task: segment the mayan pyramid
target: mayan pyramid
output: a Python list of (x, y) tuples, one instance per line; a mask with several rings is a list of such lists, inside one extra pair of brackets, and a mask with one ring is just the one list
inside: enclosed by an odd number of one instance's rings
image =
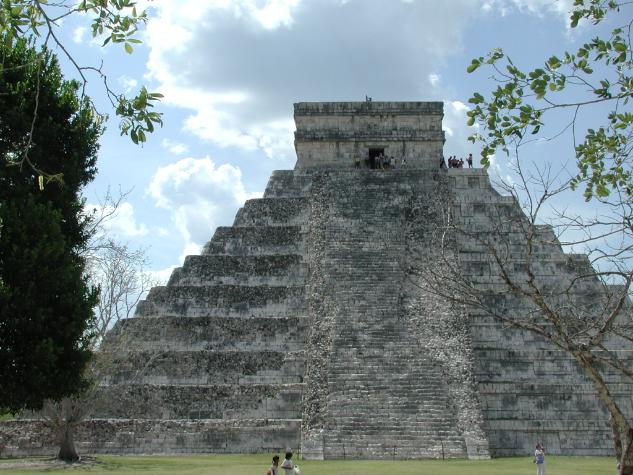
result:
[[(457, 220), (485, 231), (499, 213), (521, 213), (515, 201), (495, 192), (484, 169), (440, 169), (444, 140), (442, 102), (341, 102), (295, 104), (296, 169), (273, 172), (262, 199), (249, 200), (238, 212), (231, 227), (219, 227), (200, 255), (188, 256), (164, 287), (155, 287), (138, 307), (135, 318), (119, 322), (104, 345), (118, 348), (113, 372), (101, 384), (103, 396), (77, 437), (81, 453), (237, 453), (282, 451), (288, 446), (308, 458), (392, 458), (455, 457), (485, 458), (491, 455), (525, 455), (541, 439), (550, 453), (570, 455), (612, 455), (611, 432), (607, 415), (581, 371), (566, 355), (529, 332), (508, 328), (481, 313), (455, 305), (412, 284), (407, 265), (412, 247), (431, 263), (438, 257), (434, 232), (441, 224), (436, 210), (450, 203)], [(559, 245), (549, 245), (539, 252), (539, 267), (545, 279), (567, 279), (588, 262), (584, 256), (564, 254)], [(496, 282), (489, 265), (490, 254), (467, 241), (457, 241), (454, 248), (466, 278)], [(45, 453), (42, 444), (24, 437), (14, 453)], [(397, 158), (395, 169), (372, 169), (380, 152)], [(633, 386), (622, 383), (616, 389), (630, 411)], [(412, 234), (409, 230), (413, 212), (425, 224)], [(513, 240), (519, 255), (522, 245), (520, 235)]]

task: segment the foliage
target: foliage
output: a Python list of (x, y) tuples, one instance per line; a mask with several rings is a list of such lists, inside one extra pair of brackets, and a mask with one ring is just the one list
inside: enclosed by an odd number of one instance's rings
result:
[[(97, 296), (84, 277), (85, 262), (81, 252), (88, 238), (87, 220), (81, 214), (83, 206), (79, 191), (94, 177), (98, 139), (103, 129), (84, 98), (78, 97), (79, 83), (64, 81), (56, 59), (47, 51), (36, 52), (25, 40), (17, 39), (10, 45), (5, 42), (0, 43), (0, 89), (5, 93), (0, 95), (0, 158), (9, 165), (0, 167), (0, 218), (3, 224), (0, 240), (0, 278), (3, 284), (0, 296), (0, 406), (15, 411), (25, 408), (39, 408), (45, 398), (57, 398), (77, 392), (84, 387), (83, 369), (90, 358), (89, 342), (86, 333), (93, 315), (92, 310)], [(43, 188), (38, 169), (55, 169), (64, 175), (63, 187), (57, 182)], [(28, 144), (30, 168), (20, 166), (24, 145)], [(38, 102), (37, 120), (33, 121), (32, 106)]]
[[(543, 65), (530, 71), (523, 71), (500, 49), (492, 50), (487, 57), (474, 58), (466, 70), (471, 73), (485, 65), (494, 69), (494, 79), (498, 84), (489, 98), (476, 92), (469, 101), (474, 107), (468, 114), (468, 125), (480, 124), (481, 132), (471, 135), (470, 140), (483, 142), (481, 163), (488, 167), (490, 157), (499, 149), (509, 154), (512, 148), (521, 146), (539, 136), (547, 115), (556, 111), (568, 111), (570, 115), (566, 128), (574, 132), (574, 151), (579, 170), (571, 186), (585, 185), (584, 196), (588, 200), (593, 197), (604, 198), (615, 192), (623, 191), (629, 197), (633, 196), (631, 153), (633, 146), (633, 114), (630, 109), (629, 101), (633, 91), (633, 77), (631, 70), (633, 59), (630, 31), (633, 19), (621, 13), (630, 2), (607, 0), (575, 0), (569, 25), (574, 29), (582, 21), (591, 21), (595, 26), (611, 16), (620, 26), (612, 30), (608, 38), (594, 37), (575, 51), (550, 56)], [(603, 122), (587, 129), (582, 140), (576, 143), (575, 128), (579, 114), (586, 110), (600, 114), (600, 104), (608, 106), (609, 110)]]
[[(127, 53), (133, 53), (133, 45), (141, 43), (137, 36), (139, 29), (147, 20), (146, 11), (137, 11), (137, 3), (131, 0), (90, 0), (51, 2), (47, 0), (1, 0), (0, 5), (0, 35), (6, 46), (10, 46), (20, 39), (39, 39), (44, 46), (58, 47), (62, 54), (70, 61), (80, 78), (82, 99), (102, 121), (107, 119), (107, 115), (98, 113), (92, 101), (84, 94), (90, 76), (102, 82), (107, 97), (115, 113), (121, 118), (120, 129), (122, 135), (128, 135), (135, 144), (146, 142), (146, 133), (152, 133), (156, 125), (162, 125), (162, 114), (153, 110), (154, 105), (163, 95), (149, 91), (143, 86), (135, 97), (128, 98), (123, 94), (115, 92), (112, 88), (102, 64), (98, 66), (80, 64), (68, 45), (61, 40), (59, 33), (62, 22), (72, 16), (86, 15), (90, 20), (93, 37), (102, 40), (102, 46), (112, 43), (122, 45)], [(32, 164), (29, 158), (31, 141), (35, 135), (26, 143), (21, 157), (22, 163)], [(36, 100), (31, 109), (34, 123), (38, 114), (38, 104)], [(36, 68), (37, 77), (44, 81), (45, 72)], [(39, 168), (40, 175), (51, 178), (47, 169)], [(38, 58), (37, 64), (42, 63), (42, 58)]]
[(38, 408), (44, 397), (57, 398), (82, 388), (84, 383), (80, 369), (87, 364), (90, 354), (85, 333), (92, 315), (92, 308), (96, 295), (87, 285), (82, 275), (83, 263), (77, 255), (69, 252), (69, 243), (62, 231), (62, 213), (50, 203), (40, 203), (31, 195), (19, 201), (12, 200), (2, 206), (2, 215), (7, 224), (0, 238), (0, 270), (6, 285), (0, 299), (0, 378), (3, 382), (0, 404), (14, 411), (24, 408)]

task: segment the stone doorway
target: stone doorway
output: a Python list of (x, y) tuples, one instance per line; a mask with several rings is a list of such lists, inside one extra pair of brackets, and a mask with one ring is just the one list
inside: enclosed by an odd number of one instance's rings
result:
[(368, 151), (369, 162), (368, 165), (370, 169), (374, 169), (378, 168), (378, 166), (377, 157), (381, 154), (385, 155), (384, 154), (384, 147), (382, 148), (369, 148)]

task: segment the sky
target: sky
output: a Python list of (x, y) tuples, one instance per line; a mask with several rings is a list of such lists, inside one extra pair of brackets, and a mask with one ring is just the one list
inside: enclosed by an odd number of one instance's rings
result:
[[(97, 66), (102, 62), (112, 84), (123, 92), (134, 93), (142, 84), (165, 95), (159, 109), (164, 115), (164, 126), (151, 135), (142, 147), (119, 135), (116, 117), (111, 118), (101, 142), (96, 180), (84, 190), (88, 204), (98, 206), (108, 190), (127, 193), (117, 215), (107, 226), (114, 237), (134, 248), (146, 248), (152, 269), (162, 281), (189, 254), (197, 254), (219, 226), (230, 226), (237, 210), (247, 199), (260, 197), (273, 170), (293, 168), (296, 158), (293, 145), (293, 103), (304, 101), (363, 101), (368, 94), (375, 101), (444, 101), (445, 156), (478, 154), (480, 149), (466, 140), (473, 129), (466, 126), (468, 100), (474, 91), (489, 92), (495, 87), (486, 71), (470, 74), (465, 70), (473, 57), (483, 56), (493, 48), (501, 47), (524, 69), (532, 68), (551, 56), (576, 47), (594, 32), (587, 28), (568, 29), (570, 0), (144, 0), (150, 19), (140, 36), (143, 41), (130, 56), (120, 46), (102, 48), (92, 37), (86, 17), (68, 17), (60, 27), (63, 39), (80, 62)], [(556, 148), (537, 151), (542, 160), (555, 160), (571, 152), (568, 142)], [(88, 91), (105, 112), (110, 112), (97, 79), (90, 77)], [(496, 157), (491, 173), (505, 174), (503, 157)], [(63, 68), (68, 78), (76, 74), (62, 57)]]

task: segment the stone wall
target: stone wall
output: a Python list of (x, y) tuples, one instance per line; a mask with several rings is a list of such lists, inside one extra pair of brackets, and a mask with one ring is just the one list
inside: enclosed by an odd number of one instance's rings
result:
[[(201, 256), (188, 256), (182, 267), (175, 270), (166, 286), (154, 288), (138, 306), (135, 318), (119, 322), (105, 339), (101, 356), (108, 371), (89, 407), (89, 420), (84, 423), (76, 439), (82, 452), (141, 454), (146, 453), (226, 453), (279, 451), (300, 446), (305, 363), (304, 349), (307, 321), (305, 283), (309, 272), (303, 257), (308, 202), (306, 196), (312, 182), (292, 173), (278, 172), (271, 177), (264, 199), (247, 201), (237, 215), (233, 226), (218, 229)], [(9, 455), (51, 453), (55, 450), (50, 435), (37, 420), (0, 424), (0, 435)]]
[[(336, 102), (332, 103), (295, 103), (295, 121), (297, 128), (295, 135), (295, 147), (297, 155), (296, 169), (339, 169), (352, 168), (355, 156), (363, 159), (368, 156), (369, 148), (382, 148), (386, 156), (392, 156), (398, 160), (406, 159), (410, 168), (437, 169), (443, 152), (444, 136), (442, 129), (443, 106), (441, 102)], [(363, 160), (361, 166), (366, 169), (368, 164)]]
[[(256, 419), (252, 420), (201, 420), (197, 421), (125, 419), (92, 419), (84, 422), (79, 429), (76, 437), (79, 454), (131, 454), (135, 455), (213, 453), (280, 453), (297, 443), (297, 435), (300, 429), (300, 421), (284, 421)], [(38, 455), (54, 455), (58, 452), (52, 432), (39, 421), (26, 420), (0, 423), (0, 457), (18, 457)]]

